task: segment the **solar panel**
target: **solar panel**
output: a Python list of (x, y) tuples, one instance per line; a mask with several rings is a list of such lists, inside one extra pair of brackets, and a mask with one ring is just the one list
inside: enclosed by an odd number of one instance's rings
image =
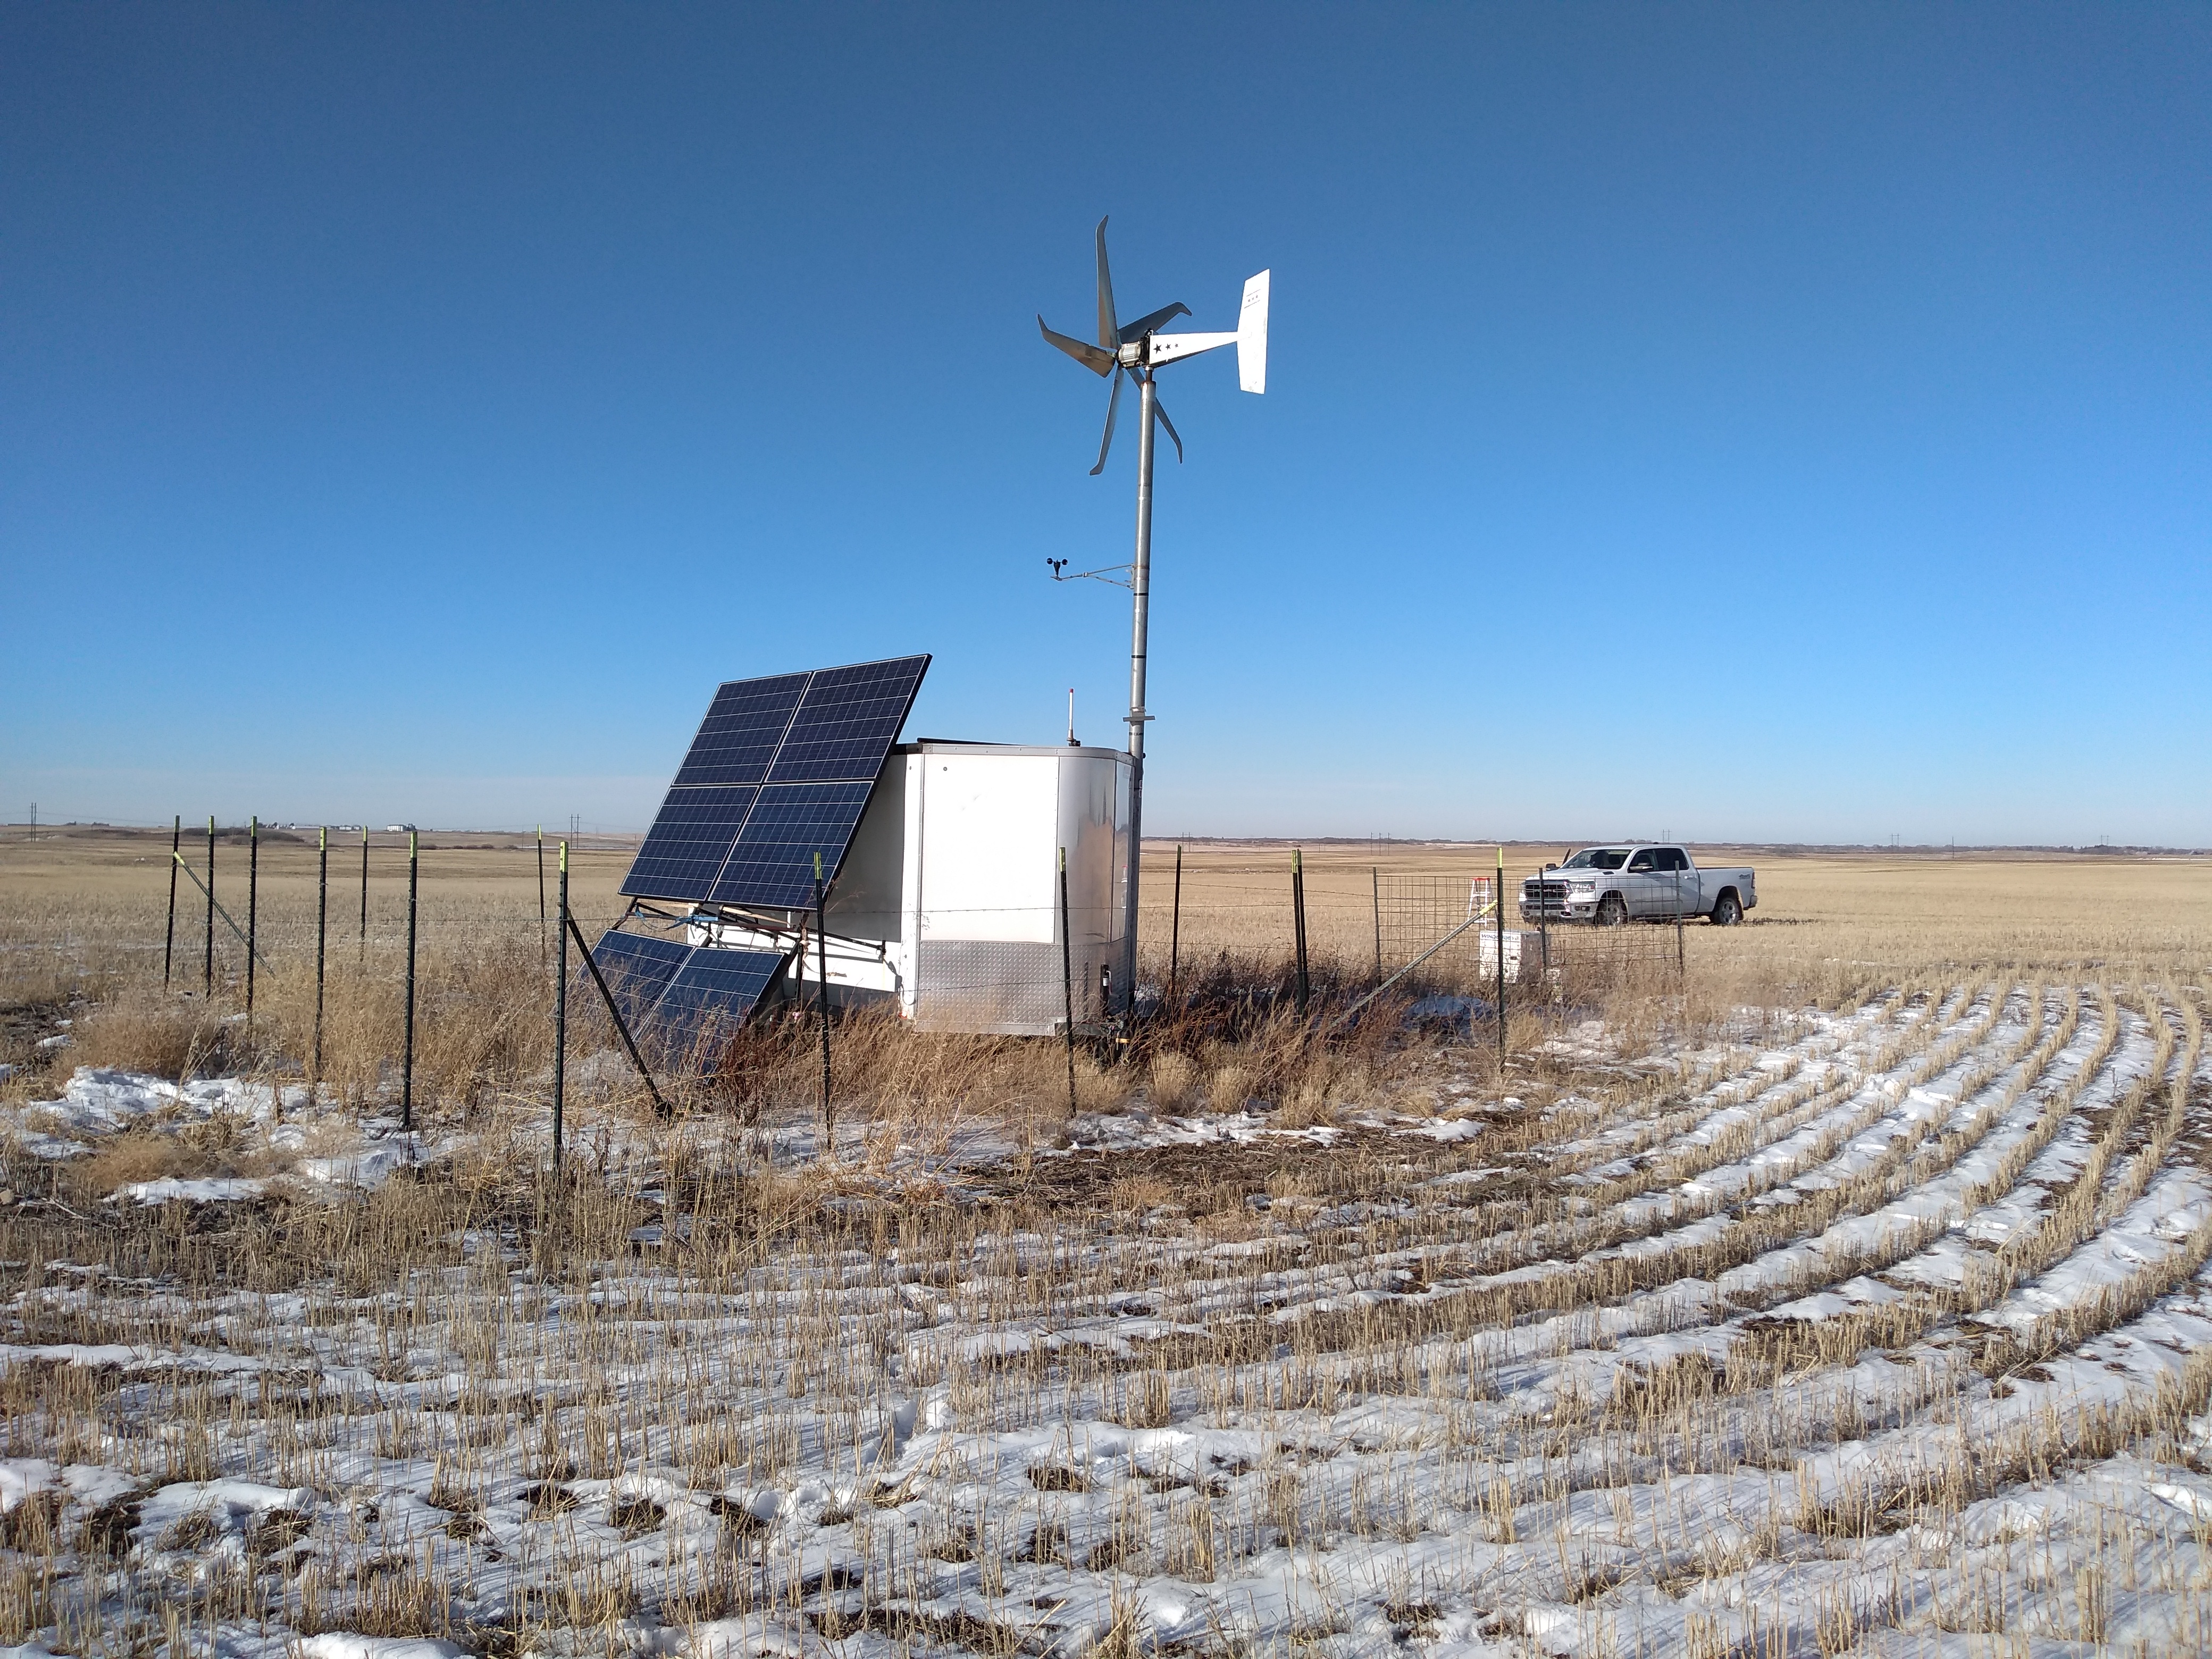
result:
[(636, 1033), (693, 949), (681, 941), (609, 931), (593, 948), (592, 957), (627, 1024)]
[(911, 706), (928, 660), (921, 656), (816, 672), (811, 677), (766, 781), (772, 783), (840, 781), (872, 782)]
[(594, 946), (592, 953), (634, 1038), (671, 1058), (689, 1058), (703, 1066), (712, 1065), (729, 1036), (741, 1025), (785, 964), (784, 954), (691, 945), (672, 939), (608, 931)]
[(708, 898), (710, 902), (772, 908), (802, 908), (812, 903), (815, 856), (818, 852), (825, 880), (835, 873), (872, 789), (872, 781), (768, 786), (763, 788)]
[(814, 854), (820, 853), (825, 878), (835, 876), (884, 759), (903, 724), (931, 659), (919, 656), (724, 684), (718, 692), (621, 891), (626, 896), (785, 908), (811, 903)]
[(810, 678), (806, 673), (793, 673), (721, 684), (673, 782), (678, 787), (762, 782)]
[(760, 791), (753, 787), (672, 787), (622, 889), (624, 895), (683, 900), (704, 898), (726, 860)]
[(718, 1052), (721, 1042), (741, 1024), (783, 966), (786, 957), (779, 953), (702, 947), (693, 950), (668, 986), (653, 1012), (656, 1033), (672, 1053), (697, 1053), (702, 1063), (708, 1057), (705, 1048)]

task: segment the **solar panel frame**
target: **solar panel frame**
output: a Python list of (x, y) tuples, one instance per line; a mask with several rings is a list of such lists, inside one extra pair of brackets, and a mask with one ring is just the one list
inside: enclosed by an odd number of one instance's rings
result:
[(619, 890), (625, 896), (696, 901), (711, 890), (754, 806), (759, 790), (756, 785), (672, 788)]

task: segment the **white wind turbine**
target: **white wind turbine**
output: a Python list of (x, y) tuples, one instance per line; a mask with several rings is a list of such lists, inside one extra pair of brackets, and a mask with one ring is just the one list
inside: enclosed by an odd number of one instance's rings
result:
[(1265, 392), (1271, 271), (1262, 270), (1245, 283), (1237, 329), (1231, 332), (1158, 333), (1161, 325), (1191, 312), (1177, 301), (1126, 325), (1119, 325), (1111, 288), (1105, 236), (1106, 219), (1097, 226), (1098, 343), (1095, 345), (1054, 331), (1037, 316), (1043, 338), (1096, 374), (1113, 381), (1099, 456), (1091, 475), (1102, 472), (1110, 447), (1123, 376), (1138, 383), (1140, 404), (1135, 553), (1131, 572), (1133, 606), (1128, 750), (1133, 761), (1121, 1000), (1133, 1012), (1140, 858), (1146, 692), (1154, 422), (1164, 428), (1182, 459), (1182, 441), (1158, 401), (1154, 378), (1158, 368), (1229, 344), (1237, 349), (1240, 388), (1251, 393)]

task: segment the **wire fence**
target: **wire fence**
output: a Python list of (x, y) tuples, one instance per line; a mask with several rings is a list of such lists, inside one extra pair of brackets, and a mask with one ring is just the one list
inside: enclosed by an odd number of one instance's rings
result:
[[(1501, 919), (1496, 856), (1489, 848), (1431, 848), (1384, 860), (1328, 848), (1304, 859), (1289, 846), (1196, 852), (1157, 844), (1146, 848), (1137, 989), (1149, 1005), (1194, 985), (1238, 981), (1267, 996), (1344, 1001), (1402, 973), (1407, 991), (1495, 995), (1503, 943), (1509, 998), (1557, 1004), (1607, 980), (1689, 970), (1682, 927), (1595, 927), (1521, 917), (1521, 880), (1545, 866), (1505, 869)], [(204, 830), (159, 836), (118, 864), (107, 904), (0, 915), (0, 948), (13, 962), (45, 957), (55, 970), (144, 975), (162, 967), (172, 988), (243, 994), (249, 933), (262, 973), (297, 973), (317, 962), (398, 981), (409, 941), (410, 854), (390, 836), (319, 848), (313, 835), (218, 834), (212, 881), (220, 911), (211, 917), (205, 891), (210, 848)], [(1018, 906), (928, 912), (961, 997), (975, 1007), (1009, 1000), (1041, 1010), (1048, 1027), (1067, 1006), (1083, 1024), (1107, 1019), (1121, 1004), (1118, 902), (1073, 918), (1072, 961), (1064, 966), (1054, 920)], [(556, 841), (516, 840), (454, 838), (422, 848), (415, 865), (417, 949), (449, 960), (538, 955), (550, 968), (556, 920), (549, 897)], [(896, 924), (885, 938), (840, 940), (831, 966), (832, 1001), (893, 989), (930, 946), (902, 958)], [(586, 935), (594, 939), (624, 910), (617, 889), (635, 848), (605, 842), (575, 856), (574, 908)], [(782, 991), (804, 1005), (820, 993), (819, 963), (811, 957), (790, 971)], [(165, 902), (174, 869), (174, 916)]]
[[(426, 846), (374, 838), (341, 848), (249, 827), (244, 833), (119, 836), (94, 870), (52, 868), (42, 896), (26, 903), (15, 842), (6, 843), (9, 902), (0, 906), (0, 1004), (159, 988), (185, 1045), (156, 1069), (241, 1067), (306, 1077), (411, 1127), (416, 1099), (469, 1102), (508, 1090), (551, 1098), (557, 1166), (565, 1103), (726, 1101), (744, 1112), (789, 1106), (818, 1032), (822, 1121), (833, 1121), (832, 1047), (858, 1057), (843, 1074), (865, 1083), (983, 1053), (1015, 1069), (989, 1088), (1034, 1091), (1035, 1050), (979, 1045), (910, 1051), (894, 1007), (922, 1032), (1066, 1037), (1069, 1110), (1076, 1109), (1078, 1042), (1091, 1043), (1099, 1063), (1169, 1043), (1188, 1052), (1321, 1053), (1316, 1036), (1394, 1029), (1401, 1015), (1508, 1052), (1511, 1017), (1576, 1019), (1614, 992), (1686, 990), (1689, 952), (1679, 920), (1674, 927), (1561, 926), (1521, 918), (1522, 878), (1548, 866), (1507, 866), (1491, 849), (1429, 848), (1387, 862), (1332, 850), (1146, 848), (1133, 1020), (1120, 933), (1121, 891), (1083, 906), (930, 906), (917, 931), (897, 898), (874, 912), (831, 898), (824, 928), (794, 911), (767, 930), (775, 966), (752, 994), (663, 1012), (614, 972), (602, 988), (585, 954), (610, 925), (697, 946), (769, 925), (771, 918), (724, 916), (711, 927), (684, 906), (634, 920), (620, 891), (635, 844), (569, 850), (568, 893), (577, 930), (563, 956), (557, 842), (460, 838)], [(843, 1026), (839, 1010), (875, 1015)]]
[(1434, 961), (1449, 953), (1454, 961), (1474, 961), (1475, 924), (1495, 912), (1494, 880), (1489, 876), (1382, 873), (1377, 866), (1371, 872), (1376, 949), (1374, 967), (1378, 976), (1406, 966), (1427, 952)]

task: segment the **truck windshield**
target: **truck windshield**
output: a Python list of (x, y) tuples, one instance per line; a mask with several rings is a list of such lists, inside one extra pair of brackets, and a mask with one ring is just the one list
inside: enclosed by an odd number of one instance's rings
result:
[(1577, 852), (1559, 867), (1565, 869), (1592, 869), (1601, 871), (1619, 870), (1627, 856), (1628, 849), (1621, 848), (1596, 848)]

